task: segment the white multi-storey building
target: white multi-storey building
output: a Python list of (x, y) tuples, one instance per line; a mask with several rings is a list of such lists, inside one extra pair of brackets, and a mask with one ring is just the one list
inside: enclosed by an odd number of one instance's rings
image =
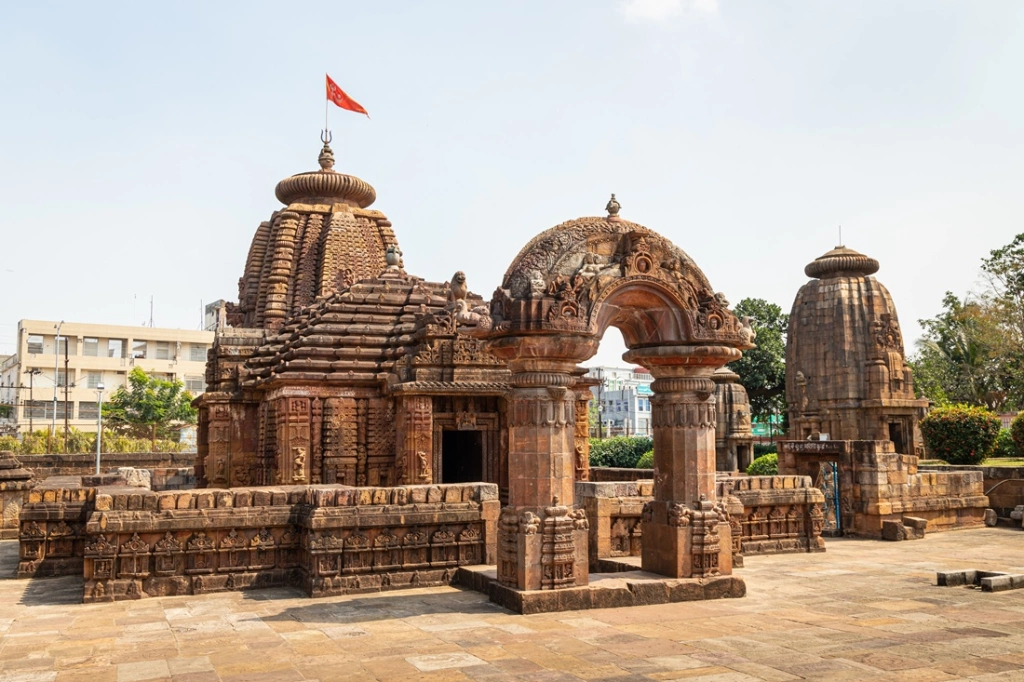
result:
[(158, 378), (182, 381), (189, 392), (196, 395), (205, 391), (205, 370), (207, 351), (213, 343), (214, 332), (159, 328), (29, 320), (21, 320), (18, 325), (16, 353), (0, 362), (0, 405), (10, 406), (0, 414), (0, 427), (9, 432), (26, 432), (31, 428), (38, 430), (56, 424), (58, 431), (63, 429), (66, 415), (69, 425), (83, 431), (96, 431), (99, 385), (103, 386), (104, 401), (115, 390), (126, 383), (128, 373), (135, 365)]
[(647, 369), (637, 366), (627, 368), (603, 366), (590, 368), (587, 373), (587, 378), (599, 381), (598, 385), (592, 389), (598, 407), (600, 426), (596, 436), (636, 435), (651, 436), (651, 385), (653, 378)]

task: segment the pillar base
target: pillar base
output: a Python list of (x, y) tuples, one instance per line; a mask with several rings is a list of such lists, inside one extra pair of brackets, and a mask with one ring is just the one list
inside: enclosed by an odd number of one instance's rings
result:
[(674, 578), (706, 578), (732, 575), (732, 539), (728, 513), (721, 502), (712, 502), (702, 498), (698, 503), (687, 505), (661, 500), (650, 501), (644, 506), (643, 517), (642, 570)]
[(588, 585), (589, 577), (588, 554), (588, 523), (584, 510), (561, 506), (538, 508), (509, 506), (502, 509), (498, 524), (498, 581), (501, 585), (520, 590), (556, 590)]

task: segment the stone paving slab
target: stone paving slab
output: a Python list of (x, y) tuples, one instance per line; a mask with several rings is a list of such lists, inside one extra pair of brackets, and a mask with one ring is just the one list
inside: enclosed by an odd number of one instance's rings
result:
[(82, 579), (66, 577), (25, 581), (11, 579), (16, 563), (17, 543), (0, 541), (0, 682), (223, 682), (364, 680), (571, 681), (685, 680), (689, 682), (727, 682), (809, 680), (887, 680), (911, 682), (1024, 680), (1024, 591), (985, 593), (977, 589), (935, 586), (936, 572), (971, 569), (1024, 573), (1024, 532), (994, 528), (931, 535), (912, 544), (829, 538), (826, 553), (748, 557), (738, 573), (748, 584), (745, 598), (527, 615), (512, 614), (474, 591), (445, 587), (309, 600), (290, 588), (81, 605)]

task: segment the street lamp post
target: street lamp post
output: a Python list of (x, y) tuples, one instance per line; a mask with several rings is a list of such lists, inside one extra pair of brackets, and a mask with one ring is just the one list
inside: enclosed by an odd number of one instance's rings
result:
[(97, 426), (95, 474), (100, 475), (102, 432), (102, 397), (104, 388), (104, 384), (101, 382), (97, 384)]

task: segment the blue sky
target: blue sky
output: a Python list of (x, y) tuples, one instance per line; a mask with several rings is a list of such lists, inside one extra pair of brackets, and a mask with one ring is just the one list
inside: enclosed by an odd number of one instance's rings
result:
[[(751, 0), (665, 0), (526, 2), (335, 2), (10, 3), (3, 9), (0, 48), (0, 199), (5, 223), (0, 305), (0, 352), (11, 352), (18, 318), (137, 324), (147, 318), (151, 295), (158, 326), (196, 328), (201, 302), (234, 297), (253, 230), (277, 208), (272, 187), (284, 176), (315, 168), (324, 111), (323, 72), (368, 109), (373, 120), (336, 109), (330, 111), (338, 167), (375, 185), (379, 208), (393, 221), (410, 272), (441, 282), (463, 269), (473, 290), (489, 297), (516, 252), (535, 234), (568, 218), (602, 214), (609, 192), (616, 192), (626, 217), (661, 232), (687, 251), (730, 301), (761, 296), (789, 310), (808, 262), (836, 244), (839, 223), (846, 244), (882, 261), (878, 277), (893, 293), (909, 344), (920, 331), (915, 320), (936, 314), (946, 289), (962, 294), (977, 286), (979, 259), (1024, 231), (1024, 88), (1024, 2), (798, 2)], [(598, 358), (615, 360), (622, 346), (613, 331)]]

